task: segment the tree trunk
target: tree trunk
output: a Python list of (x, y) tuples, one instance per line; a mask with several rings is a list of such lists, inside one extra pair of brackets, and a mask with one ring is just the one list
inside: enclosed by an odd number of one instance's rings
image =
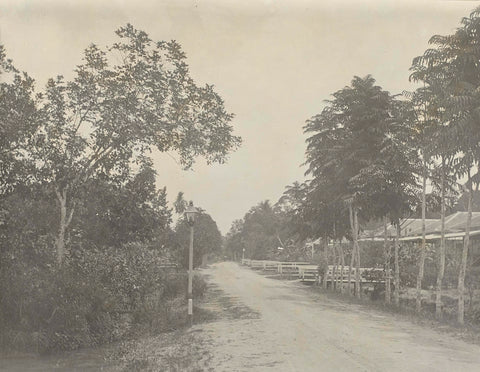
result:
[(418, 272), (416, 284), (416, 312), (420, 314), (422, 305), (421, 292), (422, 283), (424, 275), (424, 270), (426, 254), (426, 191), (426, 163), (424, 159), (423, 164), (423, 171), (422, 194), (422, 240), (420, 250), (419, 260), (418, 265)]
[(354, 210), (354, 222), (355, 232), (354, 239), (356, 255), (356, 279), (355, 292), (355, 296), (359, 298), (361, 297), (361, 288), (360, 267), (360, 252), (358, 240), (359, 225), (358, 220), (358, 210), (356, 207)]
[(345, 261), (343, 247), (342, 243), (340, 241), (339, 246), (339, 251), (341, 267), (340, 270), (340, 292), (343, 293), (344, 293), (344, 284), (343, 280), (344, 276), (344, 271)]
[[(355, 262), (355, 258), (356, 254), (355, 249), (355, 242), (353, 238), (352, 241), (352, 249), (348, 275), (348, 293), (350, 294), (352, 293), (351, 288), (351, 284), (353, 265)], [(352, 238), (354, 234), (354, 229), (353, 208), (351, 202), (349, 205), (349, 212), (350, 222), (352, 233)]]
[(399, 272), (400, 274), (399, 263), (399, 246), (401, 234), (400, 222), (398, 219), (396, 223), (397, 235), (394, 242), (394, 259), (395, 269), (394, 284), (395, 288), (394, 293), (394, 304), (399, 307), (400, 302), (399, 298), (400, 282), (400, 277)]
[(352, 287), (351, 289), (352, 281), (352, 275), (353, 267), (355, 260), (355, 250), (353, 242), (352, 243), (352, 249), (349, 266), (348, 279), (348, 286), (347, 286), (349, 295), (350, 294), (352, 294)]
[(333, 255), (333, 266), (334, 264), (332, 275), (333, 276), (332, 281), (332, 290), (337, 290), (338, 270), (338, 260), (339, 258), (337, 254), (337, 249), (336, 244), (334, 239), (333, 241), (333, 247), (332, 251)]
[(392, 303), (391, 302), (391, 283), (390, 262), (391, 256), (390, 249), (390, 245), (388, 241), (387, 230), (387, 216), (384, 216), (384, 247), (385, 269), (385, 302), (388, 304)]
[(327, 283), (329, 267), (328, 257), (328, 240), (326, 236), (325, 235), (324, 242), (324, 253), (325, 267), (325, 271), (323, 281), (323, 288), (326, 289), (327, 289)]
[(63, 262), (65, 254), (65, 243), (66, 221), (66, 204), (64, 199), (59, 199), (60, 216), (59, 227), (58, 233), (55, 241), (57, 254), (57, 262), (60, 266)]
[[(468, 172), (468, 185), (469, 189), (468, 194), (468, 211), (467, 218), (464, 241), (463, 242), (462, 257), (461, 264), (459, 272), (458, 285), (458, 309), (457, 320), (459, 324), (464, 325), (464, 305), (465, 287), (464, 283), (465, 279), (467, 262), (468, 252), (470, 240), (469, 238), (471, 225), (472, 213), (472, 208), (473, 190), (470, 172)], [(476, 188), (478, 191), (478, 183)]]
[(445, 162), (442, 157), (441, 183), (441, 237), (439, 253), (439, 263), (437, 275), (436, 290), (435, 313), (437, 319), (441, 319), (442, 315), (442, 285), (444, 276), (445, 266)]
[(67, 192), (66, 188), (60, 191), (57, 187), (55, 190), (59, 207), (60, 216), (58, 233), (55, 242), (56, 251), (57, 255), (57, 263), (62, 266), (66, 253), (66, 246), (65, 242), (66, 238), (66, 232), (69, 225), (71, 221), (73, 214), (74, 210), (73, 206), (68, 212), (67, 207)]

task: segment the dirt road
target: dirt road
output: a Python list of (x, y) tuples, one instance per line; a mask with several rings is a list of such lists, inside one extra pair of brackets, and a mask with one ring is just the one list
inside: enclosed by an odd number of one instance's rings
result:
[(196, 326), (196, 330), (203, 335), (212, 355), (211, 364), (214, 371), (417, 371), (480, 371), (480, 347), (463, 342), (446, 335), (403, 321), (396, 320), (391, 316), (368, 310), (364, 307), (336, 302), (303, 289), (301, 284), (270, 279), (234, 263), (219, 263), (204, 271), (213, 283), (235, 302), (249, 307), (257, 315), (235, 319), (226, 319)]

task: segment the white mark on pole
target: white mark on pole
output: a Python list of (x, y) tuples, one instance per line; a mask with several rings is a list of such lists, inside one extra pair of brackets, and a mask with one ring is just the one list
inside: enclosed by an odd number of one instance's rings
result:
[(192, 315), (193, 313), (193, 301), (192, 299), (188, 299), (188, 315)]

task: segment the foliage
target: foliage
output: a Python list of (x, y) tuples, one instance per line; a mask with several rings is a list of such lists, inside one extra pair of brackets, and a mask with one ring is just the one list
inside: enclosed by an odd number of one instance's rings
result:
[(311, 235), (311, 227), (304, 211), (306, 206), (309, 189), (309, 184), (305, 182), (303, 184), (296, 181), (291, 185), (286, 186), (283, 194), (275, 205), (275, 210), (283, 215), (285, 220), (284, 226), (285, 226), (284, 232), (292, 241), (300, 241)]
[(367, 221), (373, 217), (380, 217), (388, 213), (396, 213), (392, 218), (398, 219), (398, 215), (402, 215), (413, 197), (416, 182), (413, 170), (416, 161), (415, 152), (410, 149), (408, 141), (409, 126), (412, 121), (408, 106), (404, 103), (394, 100), (389, 93), (374, 85), (375, 81), (370, 75), (364, 78), (355, 77), (350, 85), (336, 92), (321, 113), (308, 121), (304, 131), (311, 136), (307, 140), (307, 158), (308, 172), (313, 178), (312, 184), (326, 200), (350, 201), (360, 209), (361, 217)]
[(269, 201), (263, 201), (249, 210), (244, 217), (243, 229), (241, 233), (245, 248), (247, 257), (255, 259), (263, 259), (276, 257), (278, 247), (283, 247), (284, 243), (280, 235), (280, 224), (279, 216), (271, 205)]
[(230, 229), (227, 234), (225, 238), (225, 252), (234, 260), (238, 260), (243, 256), (245, 247), (242, 236), (243, 226), (243, 219), (238, 219), (233, 221)]
[[(82, 64), (76, 67), (73, 81), (65, 81), (62, 76), (50, 79), (43, 93), (33, 100), (33, 79), (16, 72), (0, 49), (0, 66), (14, 74), (13, 84), (2, 84), (0, 112), (9, 111), (2, 128), (10, 145), (1, 144), (9, 155), (17, 145), (36, 168), (34, 173), (38, 182), (51, 186), (57, 199), (59, 218), (56, 244), (58, 263), (62, 262), (67, 251), (66, 238), (80, 199), (88, 192), (89, 180), (103, 177), (114, 182), (121, 182), (128, 178), (133, 161), (140, 159), (153, 149), (177, 152), (183, 167), (190, 168), (197, 157), (202, 156), (210, 163), (224, 163), (228, 153), (239, 146), (240, 138), (232, 134), (233, 129), (230, 123), (234, 116), (225, 110), (223, 101), (211, 85), (198, 86), (190, 76), (185, 54), (177, 42), (153, 42), (146, 33), (129, 24), (116, 31), (119, 41), (104, 49), (92, 44), (85, 51)], [(32, 126), (29, 122), (35, 123), (35, 139), (28, 141), (26, 134), (17, 142), (18, 133)], [(10, 173), (12, 158), (1, 162), (2, 173)]]
[[(350, 85), (332, 94), (333, 98), (326, 102), (326, 106), (321, 113), (308, 120), (304, 130), (308, 136), (306, 155), (307, 174), (312, 177), (311, 183), (310, 202), (317, 210), (315, 214), (319, 221), (321, 236), (326, 240), (330, 237), (337, 238), (347, 236), (346, 229), (349, 220), (353, 245), (352, 254), (350, 258), (350, 268), (353, 264), (357, 267), (355, 293), (360, 297), (360, 249), (358, 243), (358, 235), (361, 228), (359, 221), (364, 223), (372, 219), (387, 216), (398, 226), (401, 217), (410, 211), (416, 200), (416, 184), (415, 171), (417, 160), (417, 153), (409, 139), (414, 120), (414, 115), (408, 103), (397, 100), (379, 86), (375, 85), (375, 80), (369, 75), (364, 78), (355, 76)], [(398, 245), (394, 246), (397, 258)], [(394, 280), (399, 281), (397, 274)]]
[(96, 247), (108, 246), (118, 246), (131, 242), (148, 242), (165, 234), (171, 221), (171, 211), (167, 204), (165, 188), (157, 190), (155, 184), (156, 173), (150, 163), (144, 163), (133, 177), (129, 177), (123, 184), (113, 184), (101, 179), (92, 180), (88, 182), (88, 194), (82, 197), (83, 203), (78, 205), (76, 215), (72, 222), (72, 241), (93, 243)]
[[(137, 327), (145, 327), (151, 330), (161, 331), (171, 328), (180, 305), (184, 306), (185, 300), (186, 274), (163, 270), (164, 258), (155, 250), (139, 244), (129, 244), (120, 248), (102, 249), (77, 247), (75, 255), (69, 258), (61, 269), (49, 264), (46, 269), (38, 264), (25, 262), (17, 257), (11, 258), (2, 274), (2, 324), (4, 331), (3, 343), (14, 342), (7, 336), (14, 334), (30, 334), (31, 344), (21, 345), (13, 343), (11, 347), (28, 347), (42, 351), (74, 349), (83, 346), (95, 345), (120, 339), (131, 333)], [(196, 295), (200, 296), (205, 287), (196, 284)]]
[[(465, 229), (466, 233), (458, 279), (458, 320), (459, 324), (464, 324), (464, 306), (465, 278), (467, 266), (469, 242), (469, 233), (471, 225), (472, 197), (474, 190), (477, 191), (480, 184), (480, 174), (478, 165), (480, 161), (480, 132), (478, 128), (480, 105), (479, 89), (480, 85), (480, 68), (478, 64), (479, 53), (478, 46), (478, 37), (480, 29), (480, 8), (476, 8), (469, 16), (462, 19), (461, 25), (454, 34), (445, 36), (435, 35), (429, 40), (432, 47), (414, 59), (412, 68), (414, 72), (411, 77), (415, 80), (421, 81), (433, 88), (431, 98), (436, 103), (434, 107), (441, 120), (437, 124), (438, 128), (435, 132), (434, 141), (436, 153), (440, 153), (444, 176), (446, 167), (458, 178), (468, 178), (464, 188), (468, 193), (468, 217)], [(439, 277), (440, 284), (443, 271), (441, 267)], [(446, 159), (449, 166), (445, 167)]]
[[(195, 268), (201, 265), (204, 255), (211, 254), (220, 254), (222, 249), (223, 240), (220, 232), (215, 222), (210, 215), (200, 209), (200, 213), (195, 217), (194, 232), (194, 247), (193, 264)], [(178, 220), (175, 230), (176, 236), (176, 256), (178, 261), (183, 267), (188, 268), (190, 236), (190, 228), (184, 218)]]
[[(36, 349), (42, 351), (70, 349), (113, 341), (129, 335), (133, 329), (165, 330), (182, 324), (187, 319), (176, 315), (185, 308), (186, 272), (172, 267), (182, 236), (171, 229), (172, 211), (168, 206), (166, 189), (156, 189), (156, 173), (149, 155), (152, 150), (176, 152), (183, 168), (191, 168), (197, 157), (204, 157), (208, 163), (223, 163), (230, 152), (239, 146), (241, 139), (232, 133), (232, 115), (225, 110), (224, 102), (211, 85), (200, 86), (191, 78), (185, 55), (177, 41), (153, 42), (146, 33), (129, 24), (117, 30), (118, 41), (109, 47), (88, 46), (71, 82), (60, 76), (49, 80), (42, 93), (36, 93), (33, 79), (16, 69), (0, 45), (0, 240), (0, 338), (2, 346)], [(204, 213), (199, 222), (205, 252), (220, 251), (222, 239), (214, 221)], [(197, 297), (205, 291), (205, 283), (196, 277), (193, 285)]]
[[(187, 278), (185, 272), (169, 272), (161, 268), (174, 262), (174, 232), (169, 228), (171, 212), (166, 203), (166, 190), (155, 188), (155, 174), (149, 163), (144, 162), (136, 174), (121, 183), (98, 179), (89, 182), (90, 193), (78, 207), (78, 212), (72, 223), (73, 228), (69, 238), (72, 249), (61, 268), (55, 265), (55, 252), (51, 248), (55, 241), (55, 230), (56, 211), (49, 188), (41, 185), (18, 186), (2, 202), (3, 213), (0, 225), (0, 326), (3, 346), (42, 351), (74, 349), (78, 347), (95, 345), (127, 337), (134, 328), (146, 327), (150, 330), (163, 331), (182, 324), (185, 319), (177, 317), (177, 312), (184, 308)], [(195, 279), (194, 289), (196, 297), (205, 291), (205, 285)]]
[(16, 185), (27, 182), (31, 175), (32, 162), (27, 158), (22, 150), (31, 144), (32, 137), (38, 125), (39, 114), (37, 106), (37, 98), (34, 93), (34, 80), (25, 73), (20, 73), (13, 65), (12, 61), (7, 58), (4, 48), (0, 44), (0, 118), (2, 118), (0, 122), (0, 198), (12, 191)]

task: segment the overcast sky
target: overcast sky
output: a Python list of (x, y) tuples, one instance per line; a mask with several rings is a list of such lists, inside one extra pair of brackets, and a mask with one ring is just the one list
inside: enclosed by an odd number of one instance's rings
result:
[(172, 201), (179, 190), (210, 213), (223, 233), (227, 232), (233, 220), (242, 217), (252, 206), (265, 199), (276, 202), (287, 184), (304, 179), (304, 169), (299, 166), (304, 162), (305, 140), (302, 129), (306, 120), (320, 111), (331, 93), (349, 84), (353, 76), (371, 74), (383, 88), (393, 93), (414, 89), (407, 79), (412, 58), (424, 52), (431, 35), (451, 33), (459, 24), (460, 19), (480, 4), (476, 1), (379, 1), (235, 0), (163, 1), (159, 0), (51, 1), (0, 0), (0, 40), (18, 68), (26, 71), (38, 81), (38, 87), (42, 88), (48, 78), (61, 74), (68, 78), (80, 60), (84, 49), (92, 42), (103, 45), (111, 43), (114, 38), (114, 30), (128, 22), (145, 31), (155, 40), (177, 40), (186, 52), (192, 75), (199, 84), (214, 84), (218, 93), (224, 98), (227, 109), (235, 114), (233, 125), (237, 134), (243, 137), (243, 146), (223, 165), (207, 166), (200, 160), (192, 171), (182, 171), (174, 159), (176, 154), (154, 156), (159, 186), (165, 185)]

